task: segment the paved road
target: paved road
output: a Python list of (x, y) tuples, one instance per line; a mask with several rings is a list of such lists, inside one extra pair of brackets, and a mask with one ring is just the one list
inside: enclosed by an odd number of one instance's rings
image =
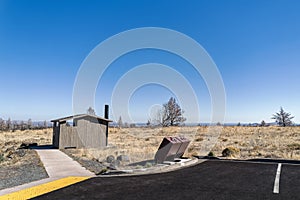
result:
[(274, 184), (278, 163), (264, 163), (244, 162), (226, 161), (210, 160), (203, 163), (187, 168), (171, 172), (160, 174), (138, 176), (122, 177), (97, 177), (38, 197), (35, 199), (144, 199), (216, 199), (220, 200), (225, 199), (237, 199), (241, 200), (246, 199), (300, 199), (300, 165), (282, 164), (281, 170), (279, 190), (278, 194), (273, 194)]

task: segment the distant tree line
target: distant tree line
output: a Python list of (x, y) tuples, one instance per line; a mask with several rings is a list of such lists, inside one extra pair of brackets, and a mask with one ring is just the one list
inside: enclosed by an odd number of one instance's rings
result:
[[(182, 126), (186, 125), (183, 122), (187, 119), (183, 115), (183, 111), (176, 101), (174, 97), (171, 97), (168, 102), (162, 105), (162, 109), (160, 109), (152, 119), (148, 119), (146, 123), (142, 126), (150, 127), (161, 126), (165, 127), (172, 126)], [(243, 123), (238, 122), (237, 124), (223, 124), (219, 122), (215, 124), (198, 124), (198, 126), (228, 126), (259, 127), (267, 127), (276, 124), (283, 127), (290, 126), (297, 126), (292, 120), (294, 116), (287, 112), (281, 107), (279, 111), (272, 115), (271, 119), (275, 120), (275, 123), (267, 123), (263, 120), (259, 123)], [(120, 116), (117, 122), (116, 121), (114, 127), (125, 128), (132, 128), (137, 126), (133, 122), (132, 124), (124, 123), (121, 116)], [(93, 114), (93, 110), (90, 109), (90, 114)]]
[(118, 122), (116, 124), (117, 127), (120, 128), (135, 128), (136, 126), (136, 124), (134, 123), (130, 123), (130, 124), (126, 122), (123, 123), (122, 118), (120, 115)]
[[(285, 127), (289, 126), (293, 126), (296, 124), (291, 120), (295, 117), (291, 115), (291, 113), (286, 112), (281, 106), (279, 112), (277, 112), (270, 118), (276, 121), (275, 122), (278, 126)], [(248, 125), (244, 124), (243, 126), (249, 126), (254, 127), (252, 126), (257, 126), (264, 127), (269, 126), (271, 125), (267, 123), (263, 120), (262, 119), (261, 123), (249, 123)], [(242, 126), (240, 122), (236, 125), (238, 126)]]
[(34, 122), (30, 119), (29, 119), (26, 121), (20, 121), (12, 120), (9, 118), (6, 120), (0, 118), (0, 131), (9, 131), (22, 130), (20, 131), (29, 130), (42, 129), (49, 128), (49, 125), (46, 120), (42, 122)]

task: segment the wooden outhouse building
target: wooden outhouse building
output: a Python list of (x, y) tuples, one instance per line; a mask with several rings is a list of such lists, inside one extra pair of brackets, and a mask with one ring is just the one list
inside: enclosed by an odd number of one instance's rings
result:
[(108, 125), (111, 120), (107, 119), (97, 116), (85, 114), (80, 114), (61, 118), (52, 120), (51, 121), (53, 124), (53, 138), (52, 143), (55, 148), (63, 149), (68, 148), (96, 148), (103, 147), (107, 146), (108, 136)]

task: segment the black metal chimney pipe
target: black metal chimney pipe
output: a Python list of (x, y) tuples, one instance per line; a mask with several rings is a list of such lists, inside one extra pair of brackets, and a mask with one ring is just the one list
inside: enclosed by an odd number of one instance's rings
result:
[[(105, 105), (104, 113), (104, 117), (105, 119), (109, 119), (109, 105)], [(107, 123), (106, 130), (106, 146), (108, 146), (108, 122), (105, 123)]]
[(105, 119), (109, 119), (109, 105), (105, 105), (104, 117)]

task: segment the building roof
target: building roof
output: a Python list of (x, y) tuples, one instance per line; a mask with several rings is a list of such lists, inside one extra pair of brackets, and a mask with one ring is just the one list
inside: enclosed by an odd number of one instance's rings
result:
[(73, 119), (85, 117), (90, 117), (105, 121), (110, 122), (112, 122), (112, 120), (106, 119), (95, 115), (83, 114), (76, 114), (78, 115), (73, 115), (69, 116), (56, 119), (51, 120), (51, 122), (61, 122)]

